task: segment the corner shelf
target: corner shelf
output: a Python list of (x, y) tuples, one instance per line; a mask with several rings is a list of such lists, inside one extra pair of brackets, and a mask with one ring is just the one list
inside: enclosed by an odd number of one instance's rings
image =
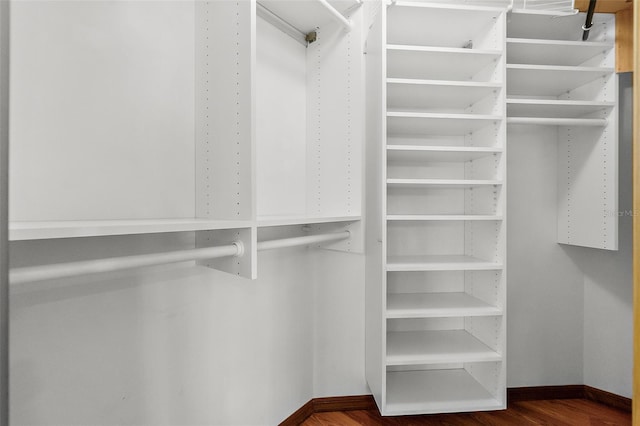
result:
[(387, 333), (387, 345), (386, 366), (464, 363), (473, 362), (493, 362), (502, 360), (501, 355), (490, 348), (465, 330), (430, 330), (426, 331), (396, 331)]
[(474, 316), (489, 316), (502, 315), (504, 311), (500, 308), (489, 304), (466, 293), (396, 293), (387, 295), (387, 302), (386, 319), (415, 318), (433, 318), (454, 317), (463, 316), (467, 317)]

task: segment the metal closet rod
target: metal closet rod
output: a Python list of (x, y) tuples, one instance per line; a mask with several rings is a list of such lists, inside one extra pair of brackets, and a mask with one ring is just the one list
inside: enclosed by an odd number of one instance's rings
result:
[[(296, 27), (279, 16), (275, 14), (264, 5), (259, 2), (257, 4), (257, 14), (298, 41), (306, 44), (305, 39), (306, 35)], [(345, 31), (350, 31), (353, 29), (353, 22), (344, 16), (326, 0), (315, 0), (325, 8), (332, 18), (341, 24)], [(357, 4), (362, 4), (362, 0), (357, 0)]]
[(316, 0), (328, 11), (333, 18), (341, 24), (346, 31), (351, 31), (353, 27), (353, 22), (348, 19), (344, 16), (330, 4), (329, 4), (327, 0)]
[[(201, 248), (153, 254), (140, 255), (56, 264), (10, 269), (9, 280), (12, 285), (45, 280), (64, 278), (88, 274), (114, 272), (124, 270), (157, 265), (197, 260), (208, 260), (225, 257), (239, 257), (244, 255), (244, 244), (240, 241), (222, 246)], [(339, 232), (305, 236), (263, 241), (257, 243), (257, 250), (265, 250), (301, 246), (310, 244), (332, 242), (350, 238), (350, 231)]]

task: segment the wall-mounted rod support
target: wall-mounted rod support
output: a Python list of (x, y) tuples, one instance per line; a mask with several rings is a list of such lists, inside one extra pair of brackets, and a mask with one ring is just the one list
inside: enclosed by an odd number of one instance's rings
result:
[(348, 231), (343, 231), (341, 232), (295, 237), (283, 239), (263, 241), (257, 243), (257, 251), (299, 246), (320, 243), (324, 243), (337, 241), (349, 238), (351, 233)]
[(337, 10), (330, 4), (329, 4), (327, 0), (316, 0), (328, 11), (333, 18), (341, 24), (346, 31), (351, 31), (353, 27), (353, 23), (345, 17)]
[[(223, 246), (201, 248), (161, 253), (102, 259), (29, 267), (17, 268), (10, 271), (9, 280), (12, 285), (30, 282), (71, 277), (88, 274), (113, 272), (144, 267), (197, 260), (207, 260), (224, 257), (242, 256), (244, 252), (244, 246), (241, 241)], [(265, 250), (331, 242), (349, 238), (350, 231), (289, 238), (258, 242), (257, 250)]]
[(582, 41), (587, 41), (589, 36), (589, 32), (593, 24), (592, 20), (594, 12), (595, 12), (596, 0), (590, 0), (584, 26), (582, 27), (583, 31)]

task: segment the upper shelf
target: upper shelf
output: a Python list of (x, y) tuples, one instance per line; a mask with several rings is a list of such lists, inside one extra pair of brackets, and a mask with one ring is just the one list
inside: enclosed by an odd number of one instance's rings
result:
[(387, 77), (398, 78), (467, 81), (496, 81), (495, 72), (503, 51), (495, 49), (484, 49), (486, 50), (443, 47), (435, 47), (394, 44), (388, 44), (386, 48), (387, 54)]
[(511, 96), (526, 96), (530, 95), (556, 97), (561, 95), (600, 78), (606, 78), (614, 73), (614, 68), (592, 67), (554, 66), (544, 65), (515, 65), (509, 64), (507, 67), (507, 93)]
[(614, 45), (609, 42), (593, 42), (534, 39), (527, 39), (509, 38), (507, 41), (507, 63), (512, 64), (553, 65), (578, 66), (597, 56), (603, 56), (613, 49)]
[[(507, 38), (540, 38), (552, 40), (581, 41), (583, 32), (582, 27), (585, 22), (586, 13), (582, 13), (571, 15), (556, 13), (539, 13), (515, 10), (509, 16), (510, 21), (507, 27)], [(589, 42), (607, 42), (613, 45), (615, 38), (615, 14), (594, 14), (593, 23), (589, 36)], [(544, 27), (544, 31), (539, 30)]]
[(360, 220), (361, 216), (311, 217), (266, 217), (260, 218), (256, 221), (246, 220), (215, 220), (188, 218), (184, 219), (115, 220), (83, 221), (12, 222), (9, 226), (9, 241), (15, 241), (109, 236), (124, 235), (134, 235), (156, 233), (184, 232), (247, 228), (254, 226), (265, 227), (345, 222), (352, 222)]
[(58, 221), (36, 222), (11, 222), (9, 226), (9, 237), (10, 241), (68, 238), (140, 234), (210, 230), (244, 228), (252, 226), (249, 221), (192, 219), (161, 219), (139, 220), (110, 220), (88, 221)]
[(292, 26), (303, 33), (306, 34), (324, 26), (328, 23), (341, 18), (336, 18), (336, 14), (342, 15), (346, 20), (349, 10), (362, 3), (358, 0), (328, 0), (328, 4), (333, 8), (335, 12), (331, 12), (320, 0), (300, 0), (296, 1), (276, 0), (259, 0), (258, 3), (266, 9)]
[[(489, 49), (500, 49), (503, 40), (500, 36), (504, 30), (504, 19), (498, 19), (504, 15), (505, 9), (484, 7), (475, 7), (468, 5), (450, 5), (419, 2), (408, 2), (398, 1), (387, 9), (387, 39), (390, 44), (409, 44), (430, 46)], [(456, 27), (456, 31), (450, 31), (451, 27)]]

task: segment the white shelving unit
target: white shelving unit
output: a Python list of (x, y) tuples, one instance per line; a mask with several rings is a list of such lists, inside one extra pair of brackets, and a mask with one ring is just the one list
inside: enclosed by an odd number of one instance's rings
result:
[(617, 76), (614, 71), (615, 59), (615, 19), (613, 15), (597, 14), (588, 41), (581, 41), (582, 34), (580, 20), (584, 21), (584, 13), (574, 16), (556, 17), (546, 14), (532, 14), (522, 11), (512, 14), (507, 42), (507, 122), (510, 126), (510, 140), (535, 134), (537, 126), (555, 126), (557, 130), (559, 160), (558, 169), (558, 242), (569, 244), (613, 250), (617, 249), (617, 215), (611, 214), (617, 210)]
[[(260, 2), (209, 2), (93, 4), (75, 3), (61, 10), (59, 3), (16, 5), (15, 18), (41, 27), (39, 34), (15, 27), (12, 36), (19, 47), (12, 57), (12, 147), (10, 240), (31, 241), (182, 232), (198, 248), (240, 241), (244, 247), (244, 257), (202, 263), (207, 266), (251, 278), (257, 277), (256, 252), (259, 230), (267, 227), (273, 240), (280, 228), (287, 237), (348, 229), (353, 237), (327, 246), (337, 250), (360, 251), (362, 176), (361, 89), (357, 83), (363, 64), (352, 52), (360, 50), (362, 35), (349, 29), (359, 18), (359, 0), (299, 1), (265, 0)], [(292, 36), (314, 30), (318, 40), (309, 44)], [(141, 18), (138, 26), (122, 26), (123, 15)], [(281, 19), (266, 21), (259, 16), (266, 7)], [(274, 25), (288, 26), (297, 30), (286, 34)], [(80, 37), (91, 26), (91, 37)], [(50, 34), (46, 42), (38, 37), (42, 33)]]
[(381, 172), (371, 172), (368, 181), (379, 184), (366, 208), (378, 215), (367, 219), (367, 237), (382, 244), (367, 243), (367, 380), (382, 414), (391, 415), (496, 409), (505, 407), (505, 231), (505, 65), (506, 9), (441, 3), (397, 2), (381, 12), (370, 33), (367, 52), (368, 72), (367, 91), (373, 95), (368, 114), (370, 141), (378, 141), (378, 149), (368, 150), (368, 165), (378, 164)]

